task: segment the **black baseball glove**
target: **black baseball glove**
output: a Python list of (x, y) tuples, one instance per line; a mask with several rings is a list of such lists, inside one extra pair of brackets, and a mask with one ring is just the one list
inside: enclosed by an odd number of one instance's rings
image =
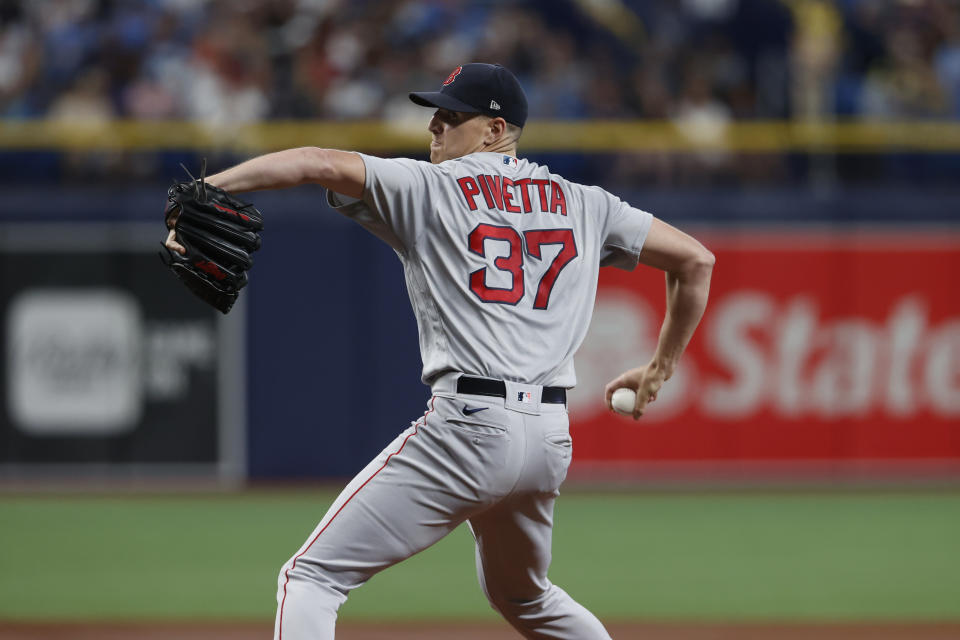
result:
[(228, 313), (237, 299), (239, 292), (248, 282), (246, 273), (253, 265), (251, 254), (262, 246), (259, 232), (263, 229), (262, 214), (251, 204), (243, 202), (221, 189), (205, 183), (203, 170), (200, 179), (175, 184), (168, 189), (165, 216), (167, 228), (175, 230), (177, 242), (187, 250), (185, 256), (164, 246), (166, 256), (160, 254), (163, 261), (194, 294), (223, 313)]

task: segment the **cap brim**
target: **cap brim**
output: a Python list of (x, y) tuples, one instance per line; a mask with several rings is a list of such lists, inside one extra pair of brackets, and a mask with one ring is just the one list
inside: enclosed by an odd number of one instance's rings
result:
[(479, 113), (480, 110), (450, 96), (441, 92), (411, 92), (409, 97), (413, 102), (421, 106), (448, 109), (446, 110), (470, 113)]

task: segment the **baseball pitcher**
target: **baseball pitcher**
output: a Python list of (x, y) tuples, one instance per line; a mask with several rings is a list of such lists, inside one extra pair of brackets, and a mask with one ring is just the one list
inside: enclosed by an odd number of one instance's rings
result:
[[(432, 545), (465, 521), (476, 539), (476, 565), (480, 583), (492, 606), (526, 638), (577, 640), (610, 638), (598, 619), (549, 580), (554, 502), (572, 457), (565, 392), (576, 384), (573, 357), (589, 326), (600, 266), (632, 270), (639, 263), (665, 271), (668, 304), (656, 351), (649, 363), (623, 373), (605, 387), (608, 408), (615, 389), (626, 387), (637, 392), (632, 416), (637, 420), (674, 370), (704, 311), (715, 257), (691, 237), (597, 187), (576, 184), (542, 166), (517, 157), (517, 144), (527, 117), (527, 100), (516, 77), (502, 66), (476, 63), (457, 67), (435, 92), (410, 93), (413, 102), (435, 109), (430, 122), (430, 162), (380, 158), (358, 153), (308, 147), (262, 155), (206, 179), (209, 184), (232, 193), (316, 183), (326, 186), (328, 203), (391, 246), (400, 259), (419, 332), (424, 381), (433, 391), (426, 410), (351, 481), (279, 574), (276, 640), (333, 639), (337, 610), (351, 592), (377, 573)], [(184, 250), (172, 228), (165, 246), (182, 254)]]

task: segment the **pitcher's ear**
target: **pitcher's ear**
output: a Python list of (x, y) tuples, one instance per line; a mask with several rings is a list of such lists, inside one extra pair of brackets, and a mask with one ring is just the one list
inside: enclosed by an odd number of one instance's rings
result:
[(492, 143), (501, 138), (502, 138), (506, 131), (507, 125), (506, 121), (503, 118), (497, 117), (489, 119), (487, 126), (487, 133), (485, 136), (485, 142), (488, 144)]

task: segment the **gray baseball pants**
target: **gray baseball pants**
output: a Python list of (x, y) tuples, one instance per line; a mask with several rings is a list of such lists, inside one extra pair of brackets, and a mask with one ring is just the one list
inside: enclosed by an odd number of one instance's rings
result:
[[(281, 568), (274, 640), (333, 640), (337, 611), (352, 590), (364, 584), (373, 575), (429, 547), (467, 520), (476, 541), (476, 565), (480, 583), (491, 605), (527, 639), (598, 640), (611, 638), (596, 617), (546, 578), (551, 559), (553, 506), (570, 463), (572, 448), (565, 405), (537, 403), (512, 408), (510, 400), (474, 395), (430, 398), (426, 414), (402, 433), (345, 487), (300, 550)], [(481, 409), (465, 416), (464, 409)]]

